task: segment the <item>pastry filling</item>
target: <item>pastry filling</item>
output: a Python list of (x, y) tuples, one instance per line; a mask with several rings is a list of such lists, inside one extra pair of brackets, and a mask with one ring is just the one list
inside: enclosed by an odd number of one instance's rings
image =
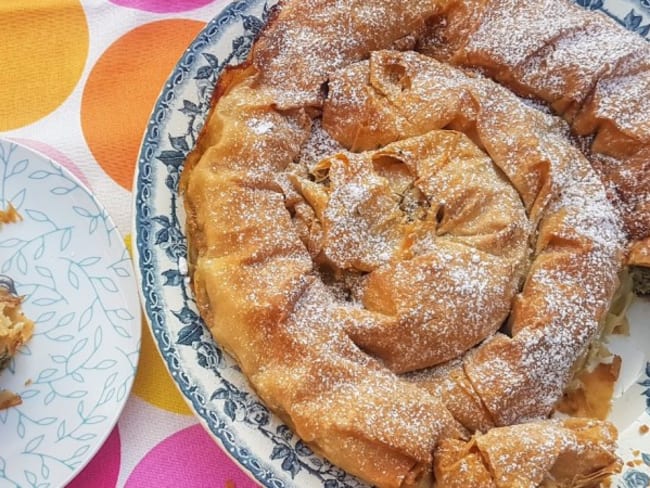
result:
[[(32, 321), (25, 317), (21, 309), (22, 297), (18, 296), (12, 280), (5, 276), (0, 276), (0, 372), (4, 369), (22, 345), (32, 337), (34, 325)], [(22, 403), (20, 397), (0, 386), (0, 410)], [(0, 212), (0, 223), (11, 223), (20, 220), (20, 216), (11, 204), (8, 209)]]

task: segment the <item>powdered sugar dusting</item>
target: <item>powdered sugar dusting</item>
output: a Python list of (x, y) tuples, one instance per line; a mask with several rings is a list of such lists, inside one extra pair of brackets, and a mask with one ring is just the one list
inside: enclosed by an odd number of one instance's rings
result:
[(255, 46), (253, 60), (262, 75), (264, 85), (273, 92), (279, 107), (318, 106), (322, 100), (319, 90), (330, 74), (340, 67), (367, 57), (371, 51), (391, 47), (394, 42), (416, 31), (423, 21), (440, 10), (440, 6), (434, 2), (424, 2), (412, 0), (384, 0), (380, 2), (367, 2), (360, 0), (307, 0), (303, 2), (287, 2), (282, 9), (283, 22), (273, 23), (265, 30)]
[[(524, 106), (505, 91), (476, 76), (469, 78), (448, 68), (437, 69), (434, 63), (406, 53), (388, 55), (391, 62), (385, 62), (377, 55), (365, 69), (381, 69), (399, 63), (408, 77), (409, 88), (401, 91), (389, 101), (398, 116), (414, 121), (429, 105), (438, 103), (433, 95), (448, 91), (458, 96), (470, 90), (474, 101), (483, 103), (478, 135), (486, 144), (490, 153), (520, 191), (530, 193), (529, 201), (536, 204), (535, 223), (540, 222), (541, 235), (550, 232), (549, 257), (557, 255), (556, 240), (575, 244), (563, 245), (558, 259), (548, 258), (544, 244), (536, 248), (540, 258), (519, 300), (533, 302), (537, 310), (513, 324), (514, 337), (503, 350), (495, 353), (478, 365), (472, 363), (468, 370), (474, 384), (482, 384), (494, 394), (498, 392), (498, 403), (490, 403), (489, 394), (484, 400), (494, 415), (505, 424), (545, 416), (559, 397), (571, 374), (572, 365), (595, 335), (599, 316), (604, 313), (614, 287), (623, 244), (623, 235), (600, 182), (590, 170), (587, 161), (566, 141), (567, 127), (556, 119)], [(420, 330), (419, 343), (430, 350), (433, 346), (425, 337), (429, 320), (441, 326), (431, 337), (453, 337), (453, 324), (459, 321), (455, 310), (464, 310), (465, 334), (472, 330), (473, 310), (484, 317), (491, 315), (487, 303), (474, 308), (463, 302), (462, 296), (487, 297), (479, 283), (487, 283), (468, 272), (450, 265), (449, 261), (443, 266), (454, 285), (447, 290), (443, 276), (437, 274), (438, 290), (445, 297), (455, 296), (458, 301), (444, 299), (450, 324), (432, 314), (438, 305), (417, 293), (431, 278), (412, 268), (399, 279), (398, 267), (388, 267), (391, 278), (377, 285), (392, 290), (396, 297), (403, 288), (409, 300), (402, 302), (387, 292), (375, 292), (372, 273), (367, 286), (385, 302), (376, 310), (386, 313), (392, 308), (408, 310), (407, 329), (368, 322), (348, 330), (362, 347), (377, 354), (398, 370), (404, 371), (405, 365), (389, 357), (406, 358), (414, 349), (414, 343), (407, 339)], [(478, 170), (465, 168), (462, 186), (454, 187), (454, 167), (447, 163), (450, 173), (432, 171), (431, 166), (415, 161), (423, 156), (421, 139), (415, 138), (383, 149), (376, 154), (401, 160), (418, 179), (418, 187), (433, 208), (445, 207), (450, 216), (457, 212), (458, 196), (471, 189), (478, 194), (488, 191), (480, 181)], [(355, 104), (354, 110), (347, 105), (345, 124), (355, 126), (368, 116), (362, 109), (383, 106), (381, 101), (369, 103), (363, 98), (378, 92), (340, 85), (355, 82), (344, 75), (331, 88), (332, 100), (340, 103), (340, 92), (358, 94), (344, 103)], [(535, 134), (537, 145), (531, 155), (548, 164), (550, 179), (544, 174), (527, 171), (517, 158), (520, 149), (530, 144), (530, 134)], [(437, 248), (435, 232), (420, 236), (414, 232), (412, 250), (420, 256)], [(346, 219), (339, 220), (342, 237), (353, 233), (372, 249), (373, 241)], [(352, 185), (343, 208), (355, 209), (367, 187)], [(519, 133), (500, 129), (498, 120), (505, 111), (527, 132)], [(468, 233), (469, 227), (460, 235), (436, 236), (479, 247), (480, 240)], [(430, 117), (416, 126), (424, 131), (443, 125), (454, 115), (443, 115), (440, 121)], [(448, 347), (454, 342), (448, 340), (446, 345), (436, 344), (443, 361), (461, 352)], [(498, 217), (491, 214), (491, 204), (483, 202), (481, 215), (491, 216), (484, 221), (492, 226)], [(463, 109), (452, 97), (446, 97), (444, 114)], [(356, 80), (381, 79), (383, 74), (374, 73), (369, 77), (353, 66)], [(342, 238), (341, 252), (354, 254), (358, 246)], [(495, 208), (499, 214), (507, 213), (502, 197)], [(484, 264), (485, 259), (474, 253), (468, 260)], [(514, 275), (501, 285), (502, 291), (513, 285)], [(386, 261), (393, 255), (375, 252), (375, 256)], [(373, 145), (372, 134), (363, 134), (366, 144)], [(450, 227), (450, 221), (443, 220), (438, 231)], [(537, 160), (531, 159), (525, 163), (535, 168)], [(573, 292), (575, 286), (584, 289), (584, 293)], [(546, 304), (539, 302), (537, 296), (545, 296)], [(382, 87), (381, 93), (391, 93), (390, 88)], [(381, 302), (365, 301), (367, 307)], [(486, 249), (495, 250), (493, 240)], [(335, 214), (348, 215), (339, 208)], [(496, 286), (496, 296), (504, 296)], [(396, 247), (394, 243), (389, 247), (394, 254)], [(406, 136), (416, 129), (408, 127)], [(500, 149), (494, 141), (506, 146)]]
[(272, 130), (274, 126), (272, 122), (268, 120), (260, 120), (253, 118), (246, 121), (249, 127), (250, 127), (254, 134), (258, 135), (266, 134)]
[[(514, 75), (520, 84), (532, 88), (532, 94), (543, 100), (553, 100), (557, 111), (564, 113), (569, 110), (575, 110), (581, 106), (596, 86), (596, 82), (611, 70), (619, 60), (639, 50), (644, 42), (635, 35), (621, 36), (620, 28), (612, 23), (593, 20), (586, 25), (582, 22), (581, 28), (551, 41), (515, 68)], [(569, 79), (564, 74), (569, 68), (573, 75)], [(608, 46), (608, 49), (594, 49), (594, 46)], [(537, 46), (543, 43), (537, 40)]]
[[(224, 91), (215, 125), (223, 134), (192, 171), (188, 195), (190, 238), (198, 256), (194, 264), (198, 299), (215, 335), (233, 351), (263, 400), (286, 417), (306, 441), (371, 479), (395, 486), (403, 485), (414, 469), (429, 470), (435, 445), (445, 438), (464, 439), (468, 433), (440, 398), (397, 374), (456, 360), (433, 374), (446, 375), (444, 402), (475, 401), (482, 423), (506, 425), (547, 416), (569, 380), (573, 365), (593, 338), (615, 288), (624, 238), (602, 185), (580, 153), (566, 140), (567, 125), (526, 105), (479, 74), (459, 71), (418, 54), (378, 51), (415, 32), (442, 7), (428, 2), (305, 1), (284, 3), (279, 15), (257, 42), (251, 62), (258, 71), (247, 89)], [(583, 19), (574, 9), (549, 19), (519, 2), (506, 0), (490, 4), (476, 33), (467, 41), (465, 58), (479, 65), (485, 54), (516, 70), (528, 63), (540, 70), (542, 54), (551, 66), (559, 59), (539, 49), (549, 31), (558, 50), (572, 52), (561, 37), (578, 33)], [(560, 450), (582, 449), (565, 427), (530, 423), (531, 439), (518, 439), (531, 469), (522, 470), (517, 454), (495, 453), (492, 475), (502, 480), (538, 478), (550, 469)], [(496, 42), (494, 33), (509, 30), (511, 11), (527, 24), (529, 39), (515, 30)], [(579, 104), (599, 82), (591, 78), (570, 96)], [(583, 57), (585, 74), (602, 62), (601, 58)], [(490, 440), (490, 446), (508, 451), (514, 440)], [(510, 315), (511, 336), (496, 332)], [(612, 55), (611, 59), (633, 52), (633, 44)], [(562, 85), (560, 77), (547, 82), (550, 91)], [(370, 55), (370, 60), (347, 66)], [(330, 79), (329, 94), (322, 84)]]
[[(650, 46), (640, 36), (622, 29), (612, 20), (598, 13), (588, 12), (572, 3), (563, 3), (560, 9), (555, 0), (545, 0), (541, 2), (520, 2), (513, 0), (498, 0), (479, 5), (481, 20), (475, 23), (464, 22), (460, 19), (440, 24), (430, 40), (424, 42), (433, 55), (469, 68), (477, 68), (521, 95), (541, 100), (571, 123), (574, 134), (590, 137), (594, 144), (588, 154), (596, 170), (612, 189), (611, 200), (623, 215), (626, 230), (632, 240), (642, 240), (650, 235), (650, 205), (633, 203), (639, 200), (650, 202), (650, 185), (645, 184), (649, 171), (636, 159), (647, 159), (650, 148), (650, 123), (646, 115), (650, 110), (650, 99), (647, 95), (650, 89)], [(457, 15), (457, 10), (451, 9), (449, 15)], [(451, 44), (455, 52), (448, 53)], [(464, 6), (471, 10), (470, 3)]]
[[(472, 34), (464, 48), (467, 57), (483, 65), (493, 64), (487, 59), (494, 59), (497, 66), (517, 66), (536, 52), (544, 42), (572, 29), (580, 28), (582, 24), (582, 16), (577, 8), (567, 3), (558, 9), (555, 0), (541, 0), (532, 8), (516, 0), (504, 0), (489, 3), (477, 30)], [(483, 54), (489, 52), (489, 58)]]

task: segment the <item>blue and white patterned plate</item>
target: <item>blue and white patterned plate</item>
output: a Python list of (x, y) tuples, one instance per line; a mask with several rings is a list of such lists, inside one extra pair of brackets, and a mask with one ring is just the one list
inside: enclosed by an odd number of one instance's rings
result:
[(12, 142), (0, 140), (0, 207), (4, 209), (11, 202), (24, 219), (20, 222), (4, 225), (0, 231), (0, 273), (12, 277), (18, 294), (25, 296), (23, 311), (36, 323), (33, 337), (0, 375), (0, 385), (21, 395), (23, 405), (0, 411), (0, 487), (62, 487), (79, 472), (98, 450), (113, 428), (130, 392), (138, 360), (140, 341), (140, 311), (131, 260), (117, 229), (102, 206), (76, 178), (54, 161)]
[[(360, 487), (367, 486), (315, 455), (260, 402), (233, 361), (215, 344), (199, 316), (188, 285), (183, 206), (176, 189), (183, 161), (195, 142), (209, 107), (210, 96), (218, 74), (225, 65), (242, 61), (248, 53), (256, 35), (265, 23), (272, 0), (240, 0), (230, 4), (203, 30), (186, 51), (168, 80), (156, 105), (142, 144), (134, 185), (134, 235), (136, 239), (136, 265), (144, 307), (155, 341), (172, 376), (189, 404), (203, 424), (227, 453), (231, 456), (261, 484), (268, 487)], [(621, 430), (620, 454), (627, 461), (637, 461), (634, 467), (628, 467), (612, 486), (623, 488), (648, 486), (650, 482), (650, 433), (644, 437), (638, 432), (641, 425), (650, 425), (650, 303), (639, 302), (634, 305), (631, 315), (633, 334), (611, 346), (623, 356), (624, 364), (618, 394), (612, 417)], [(577, 0), (583, 7), (604, 12), (646, 38), (650, 32), (650, 0)], [(593, 49), (607, 49), (606, 45)]]

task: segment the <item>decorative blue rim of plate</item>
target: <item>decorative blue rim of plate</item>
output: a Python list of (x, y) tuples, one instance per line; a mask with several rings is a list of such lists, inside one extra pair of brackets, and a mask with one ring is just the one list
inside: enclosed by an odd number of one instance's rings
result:
[[(209, 109), (212, 91), (223, 68), (244, 60), (276, 0), (241, 0), (230, 3), (207, 25), (187, 49), (164, 86), (154, 109), (143, 139), (134, 181), (133, 233), (136, 237), (135, 260), (144, 310), (159, 351), (173, 379), (200, 421), (227, 453), (256, 480), (267, 487), (363, 487), (367, 486), (316, 455), (260, 402), (233, 361), (215, 344), (197, 311), (189, 285), (183, 208), (177, 190), (183, 162), (195, 143)], [(650, 2), (642, 0), (575, 0), (584, 8), (601, 11), (629, 29), (647, 38), (650, 33)], [(620, 487), (635, 487), (649, 475), (641, 471), (628, 469)]]

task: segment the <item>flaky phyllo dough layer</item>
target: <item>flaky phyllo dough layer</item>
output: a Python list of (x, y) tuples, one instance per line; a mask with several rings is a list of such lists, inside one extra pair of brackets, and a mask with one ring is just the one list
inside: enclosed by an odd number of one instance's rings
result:
[[(32, 321), (25, 317), (21, 309), (22, 298), (15, 295), (0, 285), (0, 371), (5, 368), (10, 359), (14, 356), (18, 349), (30, 339), (33, 333), (33, 329), (34, 325)], [(0, 410), (20, 403), (20, 398), (16, 395), (4, 389), (0, 386)]]
[[(5, 368), (10, 359), (15, 355), (19, 348), (32, 337), (34, 325), (32, 321), (23, 314), (21, 306), (23, 299), (15, 293), (12, 280), (0, 274), (0, 371)], [(22, 400), (16, 394), (4, 389), (0, 386), (0, 410), (19, 404)], [(23, 219), (11, 204), (4, 210), (0, 210), (0, 225), (14, 223)]]
[[(630, 240), (642, 244), (648, 230), (625, 212), (645, 213), (644, 201), (621, 203), (627, 187), (613, 177), (608, 180), (609, 195), (588, 156), (637, 157), (650, 140), (634, 120), (617, 115), (610, 93), (599, 87), (617, 74), (585, 66), (579, 77), (549, 61), (536, 67), (541, 74), (546, 66), (562, 86), (563, 99), (535, 87), (537, 77), (518, 78), (517, 89), (545, 100), (570, 123), (541, 111), (477, 71), (462, 71), (448, 64), (474, 64), (501, 81), (513, 81), (507, 63), (517, 59), (516, 34), (502, 36), (506, 44), (483, 43), (479, 58), (462, 50), (481, 36), (482, 20), (502, 20), (506, 3), (384, 1), (376, 2), (284, 1), (254, 46), (249, 61), (222, 74), (205, 128), (183, 171), (182, 188), (185, 200), (193, 288), (201, 314), (218, 343), (234, 357), (262, 400), (318, 452), (350, 472), (380, 487), (418, 486), (465, 487), (592, 486), (620, 468), (615, 451), (616, 429), (606, 422), (583, 419), (547, 420), (605, 317)], [(517, 14), (530, 20), (558, 10), (574, 23), (561, 31), (583, 43), (589, 32), (608, 32), (626, 46), (648, 53), (647, 47), (605, 20), (561, 2), (517, 3)], [(549, 43), (541, 30), (536, 35), (542, 45)], [(623, 142), (635, 139), (637, 152)]]

